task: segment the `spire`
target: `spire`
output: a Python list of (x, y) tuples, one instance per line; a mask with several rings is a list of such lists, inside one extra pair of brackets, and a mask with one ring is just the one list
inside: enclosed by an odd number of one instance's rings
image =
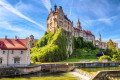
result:
[(79, 17), (77, 22), (76, 27), (80, 27), (80, 24)]
[(57, 7), (56, 2), (54, 6), (54, 11), (56, 11)]
[(52, 12), (52, 8), (50, 8), (50, 12)]
[(101, 34), (99, 32), (99, 41), (101, 41)]
[(76, 25), (76, 28), (80, 28), (81, 31), (82, 29), (81, 24), (79, 20), (79, 17)]
[(79, 17), (77, 22), (80, 23), (79, 19)]

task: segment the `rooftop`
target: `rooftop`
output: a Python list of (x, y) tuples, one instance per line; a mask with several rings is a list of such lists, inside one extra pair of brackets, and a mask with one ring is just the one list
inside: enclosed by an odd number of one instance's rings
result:
[(27, 39), (0, 39), (0, 48), (3, 50), (26, 50), (27, 48), (26, 47)]

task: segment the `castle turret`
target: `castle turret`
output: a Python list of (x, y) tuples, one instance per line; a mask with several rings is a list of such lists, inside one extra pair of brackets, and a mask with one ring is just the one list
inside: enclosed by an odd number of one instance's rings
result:
[(57, 7), (56, 3), (54, 6), (54, 11), (56, 11)]
[(82, 30), (81, 24), (79, 20), (79, 17), (76, 25), (76, 28), (80, 28), (78, 29)]
[(99, 32), (99, 41), (101, 41), (101, 34)]

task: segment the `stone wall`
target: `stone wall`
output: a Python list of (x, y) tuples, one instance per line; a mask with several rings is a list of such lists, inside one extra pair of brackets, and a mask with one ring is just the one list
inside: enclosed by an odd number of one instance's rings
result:
[(0, 68), (0, 77), (3, 76), (18, 75), (28, 74), (38, 72), (65, 72), (70, 71), (74, 69), (74, 64), (68, 63), (70, 64), (66, 63), (62, 64), (61, 63), (59, 64), (44, 64), (32, 66), (20, 67), (16, 67), (12, 68), (14, 67), (9, 68), (11, 67), (7, 68)]
[(41, 70), (41, 65), (37, 65), (35, 66), (22, 67), (17, 67), (17, 69), (21, 72), (18, 74), (27, 74), (36, 72), (40, 72)]
[(9, 76), (14, 75), (18, 75), (20, 72), (18, 69), (10, 67), (11, 68), (0, 68), (0, 77), (3, 76)]
[(75, 66), (79, 68), (86, 68), (99, 67), (115, 67), (119, 66), (119, 63), (115, 62), (83, 62), (79, 63), (75, 63)]
[(120, 77), (120, 70), (110, 70), (108, 71), (98, 71), (97, 74), (96, 74), (89, 80), (116, 80), (112, 77)]

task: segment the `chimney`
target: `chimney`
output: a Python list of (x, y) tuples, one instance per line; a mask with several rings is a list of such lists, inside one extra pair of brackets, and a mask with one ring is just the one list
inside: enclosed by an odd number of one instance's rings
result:
[(7, 38), (7, 36), (5, 36), (5, 41)]
[(15, 36), (15, 40), (17, 40), (17, 36)]

